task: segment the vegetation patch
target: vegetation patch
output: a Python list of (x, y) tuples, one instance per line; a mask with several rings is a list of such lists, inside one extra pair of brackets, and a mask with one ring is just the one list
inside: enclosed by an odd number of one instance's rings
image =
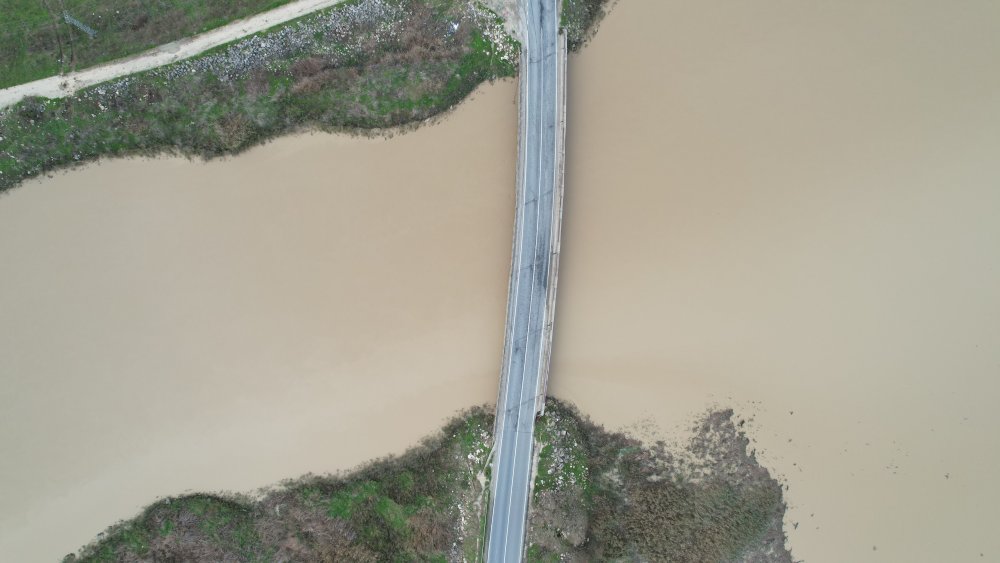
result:
[(535, 433), (536, 444), (539, 452), (537, 470), (534, 486), (535, 497), (547, 491), (557, 491), (569, 488), (578, 488), (584, 492), (591, 491), (588, 459), (585, 444), (586, 438), (575, 417), (564, 416), (561, 407), (549, 411), (536, 422)]
[(467, 0), (351, 0), (335, 7), (221, 47), (196, 58), (85, 89), (74, 96), (57, 100), (31, 98), (0, 112), (0, 192), (46, 171), (103, 157), (167, 152), (206, 158), (238, 152), (267, 139), (304, 127), (357, 131), (398, 126), (427, 119), (454, 106), (482, 82), (514, 74), (519, 46), (504, 33), (502, 21), (492, 12)]
[(3, 15), (0, 21), (0, 89), (6, 87), (81, 69), (143, 51), (221, 26), (227, 23), (278, 7), (291, 0), (228, 0), (224, 1), (184, 0), (161, 1), (145, 0), (4, 0), (0, 9)]
[[(402, 456), (375, 461), (348, 475), (304, 478), (288, 482), (256, 499), (235, 496), (199, 494), (161, 500), (132, 520), (110, 527), (96, 542), (65, 558), (64, 563), (126, 561), (480, 561), (484, 544), (490, 455), (494, 416), (481, 407), (467, 412), (447, 424), (442, 433)], [(682, 449), (669, 449), (662, 443), (650, 448), (625, 435), (606, 432), (563, 403), (550, 399), (537, 427), (539, 462), (530, 513), (527, 559), (534, 562), (579, 561), (744, 561), (790, 563), (792, 558), (784, 546), (782, 489), (747, 451), (748, 443), (728, 411), (708, 413), (695, 427), (692, 440)]]
[(669, 450), (664, 443), (652, 448), (622, 434), (605, 432), (559, 401), (548, 400), (546, 413), (538, 423), (541, 450), (529, 526), (528, 561), (660, 561), (683, 562), (728, 561), (768, 561), (791, 563), (790, 553), (785, 549), (782, 523), (785, 507), (780, 486), (747, 450), (748, 440), (733, 421), (733, 411), (709, 412), (693, 429), (693, 438), (684, 448)]
[(567, 35), (568, 46), (571, 51), (578, 51), (595, 34), (598, 25), (610, 7), (611, 0), (563, 0), (561, 16), (561, 24)]
[(481, 550), (480, 512), (484, 512), (482, 481), (475, 477), (485, 470), (494, 416), (483, 409), (473, 409), (448, 424), (441, 434), (400, 457), (376, 461), (346, 476), (308, 477), (286, 483), (257, 500), (234, 496), (199, 494), (160, 500), (134, 519), (109, 528), (96, 542), (65, 558), (64, 562), (198, 561), (349, 561), (353, 562), (461, 560)]

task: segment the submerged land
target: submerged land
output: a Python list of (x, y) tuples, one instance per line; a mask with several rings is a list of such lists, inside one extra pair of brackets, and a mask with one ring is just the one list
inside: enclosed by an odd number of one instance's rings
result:
[[(380, 460), (341, 476), (303, 477), (262, 493), (259, 497), (196, 494), (159, 500), (136, 518), (110, 527), (98, 541), (65, 558), (63, 562), (137, 561), (478, 561), (483, 548), (493, 414), (489, 408), (476, 408), (455, 418), (437, 435), (401, 456)], [(782, 488), (747, 450), (749, 443), (732, 411), (707, 412), (692, 428), (690, 441), (681, 447), (649, 446), (624, 434), (607, 432), (567, 405), (550, 399), (535, 432), (540, 448), (529, 526), (527, 560), (532, 562), (629, 560), (690, 562), (719, 561), (793, 561), (784, 545)]]

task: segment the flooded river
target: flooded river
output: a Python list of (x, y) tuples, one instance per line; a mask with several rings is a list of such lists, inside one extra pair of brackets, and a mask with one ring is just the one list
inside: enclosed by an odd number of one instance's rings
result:
[[(614, 429), (652, 419), (669, 438), (709, 406), (731, 406), (749, 418), (759, 458), (788, 484), (788, 530), (794, 556), (807, 561), (986, 561), (1000, 558), (996, 526), (1000, 376), (1000, 102), (996, 2), (661, 2), (622, 0), (585, 51), (571, 61), (566, 217), (551, 390)], [(0, 553), (14, 561), (55, 560), (158, 496), (193, 490), (250, 490), (294, 475), (342, 469), (412, 444), (460, 408), (494, 400), (501, 351), (513, 204), (516, 111), (512, 84), (487, 87), (440, 124), (384, 142), (320, 135), (281, 139), (238, 158), (206, 164), (173, 159), (116, 161), (35, 182), (0, 198), (0, 450)]]
[(583, 53), (570, 61), (567, 193), (551, 393), (574, 401), (597, 420), (615, 428), (651, 417), (669, 433), (711, 404), (733, 407), (756, 420), (751, 424), (760, 459), (789, 484), (787, 521), (793, 555), (808, 562), (999, 561), (1000, 451), (1000, 261), (1000, 76), (999, 3), (758, 1), (754, 2), (621, 0)]
[(0, 378), (0, 560), (52, 561), (90, 541), (105, 526), (133, 514), (156, 497), (191, 490), (250, 490), (304, 473), (336, 471), (413, 445), (462, 408), (496, 400), (510, 253), (516, 142), (515, 88), (511, 82), (485, 88), (441, 123), (388, 141), (314, 134), (279, 140), (234, 159), (206, 164), (176, 159), (114, 161), (31, 183), (0, 198)]

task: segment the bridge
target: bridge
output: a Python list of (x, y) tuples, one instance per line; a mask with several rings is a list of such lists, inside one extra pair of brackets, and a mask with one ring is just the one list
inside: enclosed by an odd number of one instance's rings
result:
[(550, 359), (557, 279), (563, 199), (567, 41), (559, 29), (561, 0), (520, 0), (522, 46), (519, 86), (519, 144), (517, 178), (517, 200), (504, 351), (496, 418), (485, 560), (492, 563), (523, 560), (528, 509), (536, 464), (533, 437), (536, 415), (543, 411)]

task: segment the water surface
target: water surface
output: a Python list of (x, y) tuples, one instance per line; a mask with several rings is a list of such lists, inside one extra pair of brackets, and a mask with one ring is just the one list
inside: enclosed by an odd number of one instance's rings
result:
[(515, 87), (509, 82), (485, 88), (441, 123), (386, 141), (317, 134), (283, 139), (228, 160), (205, 163), (177, 159), (113, 161), (30, 183), (0, 198), (0, 509), (0, 560), (52, 561), (90, 541), (105, 526), (132, 515), (156, 497), (185, 491), (252, 490), (296, 475), (335, 471), (412, 446), (461, 408), (494, 401), (501, 353), (510, 250), (516, 146)]
[(599, 421), (618, 428), (651, 416), (670, 433), (710, 405), (732, 406), (755, 421), (751, 424), (760, 459), (789, 484), (787, 521), (793, 555), (808, 562), (998, 560), (1000, 429), (1000, 187), (999, 3), (766, 1), (762, 2), (663, 2), (624, 0), (618, 3), (591, 44), (570, 62), (567, 192), (551, 393), (572, 400)]

